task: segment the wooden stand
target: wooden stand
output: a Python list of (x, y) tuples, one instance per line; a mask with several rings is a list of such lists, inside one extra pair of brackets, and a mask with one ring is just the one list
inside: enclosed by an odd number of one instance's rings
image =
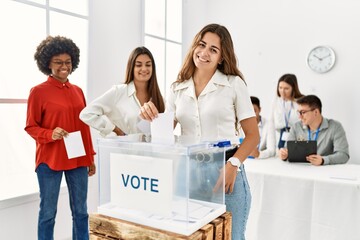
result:
[(90, 234), (90, 239), (93, 240), (161, 240), (231, 240), (231, 230), (232, 218), (230, 212), (227, 212), (204, 226), (200, 229), (189, 236), (186, 236), (137, 224), (99, 214), (90, 214), (89, 218)]

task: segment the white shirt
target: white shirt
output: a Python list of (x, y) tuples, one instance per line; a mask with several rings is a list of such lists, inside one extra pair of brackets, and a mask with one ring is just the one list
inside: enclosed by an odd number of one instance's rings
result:
[(261, 116), (261, 120), (258, 124), (260, 136), (259, 153), (258, 159), (259, 158), (267, 158), (275, 156), (276, 150), (275, 136), (275, 132), (270, 130), (269, 122), (266, 118), (262, 117)]
[(112, 132), (115, 126), (119, 127), (124, 133), (129, 134), (140, 133), (141, 131), (137, 128), (137, 124), (140, 120), (139, 114), (141, 105), (136, 96), (136, 90), (133, 81), (128, 84), (115, 85), (101, 96), (97, 98), (82, 110), (80, 114), (80, 119), (90, 126), (100, 131), (100, 136), (105, 136)]
[(227, 139), (237, 143), (240, 141), (235, 128), (236, 116), (238, 122), (241, 120), (256, 116), (255, 115), (248, 91), (244, 81), (237, 76), (227, 76), (217, 70), (203, 90), (197, 99), (195, 92), (195, 86), (192, 78), (180, 83), (174, 83), (171, 87), (168, 97), (167, 106), (166, 110), (175, 112), (175, 119), (181, 126), (181, 135), (192, 137), (197, 140), (213, 141)]
[[(299, 119), (299, 118), (297, 114), (298, 104), (294, 101), (285, 101), (281, 98), (280, 97), (276, 97), (273, 103), (273, 105), (270, 120), (270, 129), (275, 132), (276, 144), (276, 149), (278, 143), (280, 139), (280, 131), (281, 129), (286, 127), (286, 120), (288, 123), (288, 127), (292, 127)], [(289, 114), (290, 111), (290, 116)]]

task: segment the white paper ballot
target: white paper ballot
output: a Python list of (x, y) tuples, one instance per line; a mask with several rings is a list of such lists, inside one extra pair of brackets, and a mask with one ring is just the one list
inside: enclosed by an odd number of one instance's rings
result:
[(83, 156), (87, 153), (85, 153), (84, 145), (82, 139), (80, 130), (75, 132), (69, 133), (69, 135), (67, 137), (63, 138), (64, 140), (65, 145), (68, 157), (70, 159), (78, 157)]
[(160, 113), (157, 118), (156, 118), (152, 121), (150, 126), (151, 128), (151, 141), (152, 143), (173, 144), (175, 141), (173, 130), (174, 126), (174, 112), (167, 112), (163, 113)]

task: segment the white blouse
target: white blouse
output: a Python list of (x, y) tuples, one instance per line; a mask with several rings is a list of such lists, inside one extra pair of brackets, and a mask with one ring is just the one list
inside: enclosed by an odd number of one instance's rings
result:
[(281, 129), (286, 127), (286, 122), (288, 123), (287, 127), (292, 127), (299, 119), (297, 112), (298, 108), (298, 104), (294, 101), (285, 101), (281, 98), (276, 96), (275, 101), (274, 99), (270, 120), (270, 130), (275, 132), (276, 146), (280, 139), (280, 131)]
[(175, 112), (175, 119), (181, 126), (181, 135), (189, 137), (199, 140), (213, 141), (227, 139), (235, 142), (239, 142), (239, 137), (235, 129), (236, 117), (238, 122), (242, 120), (255, 116), (253, 108), (245, 82), (237, 76), (227, 76), (217, 70), (201, 93), (198, 98), (196, 96), (194, 83), (192, 78), (183, 82), (173, 84), (169, 93), (168, 98), (166, 111), (171, 111)]
[(99, 130), (101, 136), (105, 136), (111, 133), (116, 126), (120, 128), (124, 133), (129, 134), (140, 133), (141, 131), (137, 128), (137, 124), (140, 120), (139, 114), (141, 105), (136, 96), (136, 90), (133, 81), (128, 84), (115, 85), (101, 96), (97, 98), (84, 108), (80, 114), (80, 119), (87, 124), (95, 129)]
[(279, 130), (285, 127), (286, 127), (286, 122), (288, 122), (288, 127), (289, 127), (293, 126), (295, 122), (299, 121), (299, 118), (297, 114), (298, 106), (298, 104), (294, 101), (285, 101), (281, 98), (280, 97), (276, 97), (273, 103), (272, 116), (272, 120), (274, 121), (274, 125), (276, 130)]

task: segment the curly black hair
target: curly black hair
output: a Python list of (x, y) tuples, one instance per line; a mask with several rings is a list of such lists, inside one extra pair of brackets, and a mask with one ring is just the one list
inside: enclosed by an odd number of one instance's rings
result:
[(46, 75), (51, 75), (51, 69), (49, 68), (50, 62), (52, 57), (65, 53), (70, 55), (72, 64), (72, 69), (71, 73), (75, 71), (79, 64), (80, 60), (80, 50), (72, 40), (68, 38), (60, 36), (49, 36), (39, 44), (34, 55), (34, 58), (40, 71)]

